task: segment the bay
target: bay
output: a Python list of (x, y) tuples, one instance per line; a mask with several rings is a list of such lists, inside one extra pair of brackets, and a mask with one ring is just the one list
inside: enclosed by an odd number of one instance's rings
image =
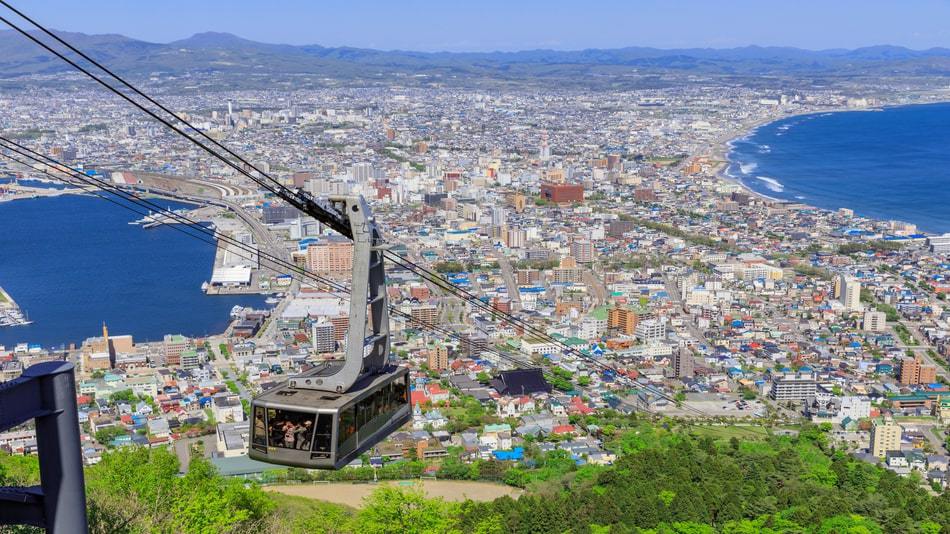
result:
[[(160, 340), (164, 334), (181, 333), (190, 336), (200, 336), (222, 332), (228, 326), (230, 309), (236, 305), (264, 308), (263, 295), (206, 296), (199, 287), (210, 278), (215, 252), (214, 247), (168, 227), (146, 229), (127, 223), (142, 217), (97, 197), (66, 195), (0, 203), (0, 284), (13, 298), (34, 324), (0, 329), (0, 344), (10, 349), (17, 342), (35, 343), (48, 347), (59, 347), (101, 334), (103, 321), (108, 325), (110, 334), (132, 334), (136, 342)], [(178, 209), (185, 204), (159, 200), (158, 205)]]
[(920, 230), (935, 233), (950, 232), (950, 103), (891, 107), (880, 110), (813, 114), (787, 118), (762, 126), (743, 138), (734, 141), (727, 173), (755, 191), (774, 198), (800, 202), (826, 209), (851, 208), (858, 215), (886, 220), (893, 219), (915, 223)]

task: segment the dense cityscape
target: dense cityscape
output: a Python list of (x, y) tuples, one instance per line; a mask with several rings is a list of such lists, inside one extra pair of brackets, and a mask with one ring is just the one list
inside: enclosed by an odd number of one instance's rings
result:
[[(660, 88), (624, 90), (465, 88), (394, 83), (385, 87), (274, 88), (194, 92), (163, 85), (141, 85), (174, 112), (287, 186), (314, 196), (361, 195), (368, 201), (391, 249), (444, 277), (440, 285), (400, 265), (387, 264), (393, 358), (410, 372), (411, 422), (340, 471), (281, 469), (250, 458), (253, 397), (344, 353), (350, 298), (326, 283), (299, 276), (267, 258), (277, 258), (345, 285), (353, 269), (353, 243), (114, 97), (92, 87), (54, 88), (38, 77), (19, 78), (22, 88), (0, 93), (0, 129), (5, 137), (126, 190), (185, 203), (181, 212), (211, 227), (219, 238), (212, 265), (200, 265), (207, 299), (258, 293), (267, 297), (264, 307), (234, 306), (226, 330), (203, 336), (200, 326), (145, 340), (103, 323), (80, 338), (43, 345), (27, 338), (0, 348), (0, 381), (15, 380), (34, 363), (63, 360), (75, 363), (78, 417), (90, 491), (103, 491), (94, 469), (118, 469), (172, 450), (182, 476), (190, 478), (189, 463), (205, 461), (222, 477), (355, 507), (367, 492), (341, 489), (338, 495), (307, 482), (425, 479), (483, 481), (467, 491), (479, 501), (512, 497), (520, 504), (456, 511), (458, 524), (430, 524), (430, 532), (484, 527), (486, 532), (555, 530), (566, 523), (513, 520), (517, 505), (541, 518), (544, 499), (556, 501), (555, 480), (566, 492), (600, 475), (589, 495), (615, 491), (602, 473), (643, 461), (644, 450), (675, 457), (676, 435), (696, 447), (749, 456), (765, 445), (796, 454), (818, 487), (842, 486), (845, 468), (900, 478), (899, 487), (943, 502), (890, 524), (868, 522), (868, 532), (946, 532), (950, 403), (950, 236), (923, 232), (911, 221), (866, 219), (845, 205), (835, 211), (763, 195), (730, 174), (729, 143), (776, 119), (944, 101), (948, 92), (924, 83), (907, 91), (892, 85), (805, 87), (792, 90), (679, 81)], [(760, 510), (713, 517), (687, 515), (586, 525), (584, 530), (682, 532), (671, 520), (734, 526), (729, 532), (784, 532), (781, 521), (819, 522), (827, 517), (781, 516), (782, 501)], [(91, 195), (90, 187), (51, 185), (53, 167), (0, 161), (0, 202), (28, 203), (65, 195)], [(0, 278), (0, 328), (13, 332), (31, 322), (29, 307)], [(36, 429), (29, 424), (0, 433), (5, 459), (36, 454)], [(177, 221), (160, 214), (131, 216), (142, 232), (170, 232)], [(488, 306), (478, 307), (446, 290), (446, 284), (462, 288)], [(677, 503), (675, 492), (660, 485), (649, 499)], [(362, 511), (345, 530), (370, 531)], [(461, 499), (451, 485), (439, 505)], [(754, 519), (774, 513), (774, 526)], [(340, 512), (320, 509), (322, 521)]]

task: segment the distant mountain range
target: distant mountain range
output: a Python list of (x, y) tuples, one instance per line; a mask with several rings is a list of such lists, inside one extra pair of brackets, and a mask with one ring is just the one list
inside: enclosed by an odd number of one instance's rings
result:
[[(896, 46), (877, 46), (854, 49), (805, 50), (796, 48), (751, 46), (725, 49), (698, 48), (669, 50), (641, 47), (569, 51), (543, 50), (468, 53), (391, 51), (345, 47), (301, 46), (259, 43), (225, 33), (204, 33), (166, 44), (150, 43), (115, 34), (99, 35), (65, 32), (58, 32), (63, 38), (122, 73), (140, 75), (159, 73), (174, 75), (213, 72), (250, 75), (307, 75), (343, 79), (370, 79), (393, 74), (438, 76), (442, 78), (475, 77), (509, 80), (525, 78), (557, 78), (629, 73), (695, 72), (700, 74), (736, 76), (784, 75), (839, 76), (950, 76), (950, 48), (915, 50)], [(0, 31), (0, 76), (9, 78), (22, 75), (65, 72), (70, 68), (14, 31)]]

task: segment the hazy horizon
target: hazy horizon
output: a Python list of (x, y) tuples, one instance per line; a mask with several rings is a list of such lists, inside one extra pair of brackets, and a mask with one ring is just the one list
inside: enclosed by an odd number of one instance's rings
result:
[(721, 4), (699, 0), (659, 1), (596, 0), (587, 2), (525, 0), (514, 5), (496, 0), (486, 0), (456, 5), (428, 0), (409, 0), (396, 4), (376, 1), (311, 3), (303, 0), (290, 0), (263, 4), (247, 0), (191, 2), (172, 0), (159, 3), (92, 0), (80, 3), (61, 0), (14, 3), (47, 27), (90, 34), (117, 34), (154, 43), (168, 43), (206, 32), (230, 33), (249, 40), (266, 43), (430, 52), (507, 52), (539, 49), (570, 50), (646, 47), (664, 49), (699, 48), (723, 49), (747, 46), (791, 47), (809, 50), (848, 49), (886, 45), (922, 50), (950, 46), (950, 29), (942, 22), (950, 19), (950, 2), (935, 0), (896, 3), (885, 0), (825, 2), (806, 0), (795, 4), (741, 0)]
[[(298, 43), (277, 42), (254, 39), (235, 33), (211, 30), (199, 31), (187, 36), (169, 41), (152, 41), (117, 32), (88, 33), (75, 30), (68, 30), (53, 27), (48, 29), (54, 32), (81, 33), (87, 35), (118, 35), (139, 41), (162, 45), (166, 45), (186, 40), (206, 34), (228, 35), (239, 39), (267, 45), (290, 46), (321, 46), (329, 48), (354, 48), (369, 49), (387, 52), (404, 52), (437, 54), (442, 53), (464, 54), (473, 53), (514, 53), (547, 50), (562, 52), (577, 52), (587, 50), (604, 50), (634, 48), (638, 48), (675, 51), (688, 49), (725, 50), (748, 48), (775, 49), (791, 49), (812, 52), (820, 52), (836, 50), (855, 50), (864, 48), (887, 47), (897, 47), (919, 52), (939, 49), (950, 50), (950, 46), (935, 46), (924, 48), (916, 48), (884, 42), (852, 47), (822, 48), (809, 48), (787, 45), (765, 45), (754, 43), (741, 45), (716, 47), (716, 46), (665, 47), (634, 44), (612, 47), (560, 48), (549, 47), (542, 48), (464, 50), (423, 50), (415, 49), (362, 47), (348, 44), (330, 45), (318, 42)], [(0, 28), (0, 33), (16, 31)]]

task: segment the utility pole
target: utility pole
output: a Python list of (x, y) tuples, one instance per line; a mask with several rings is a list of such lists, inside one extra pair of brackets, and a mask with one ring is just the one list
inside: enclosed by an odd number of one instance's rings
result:
[(88, 533), (83, 470), (77, 412), (74, 365), (65, 361), (42, 362), (26, 369), (19, 378), (0, 384), (0, 432), (32, 420), (35, 424), (40, 474), (40, 485), (27, 487), (0, 487), (0, 524), (24, 524), (44, 528), (51, 534)]

